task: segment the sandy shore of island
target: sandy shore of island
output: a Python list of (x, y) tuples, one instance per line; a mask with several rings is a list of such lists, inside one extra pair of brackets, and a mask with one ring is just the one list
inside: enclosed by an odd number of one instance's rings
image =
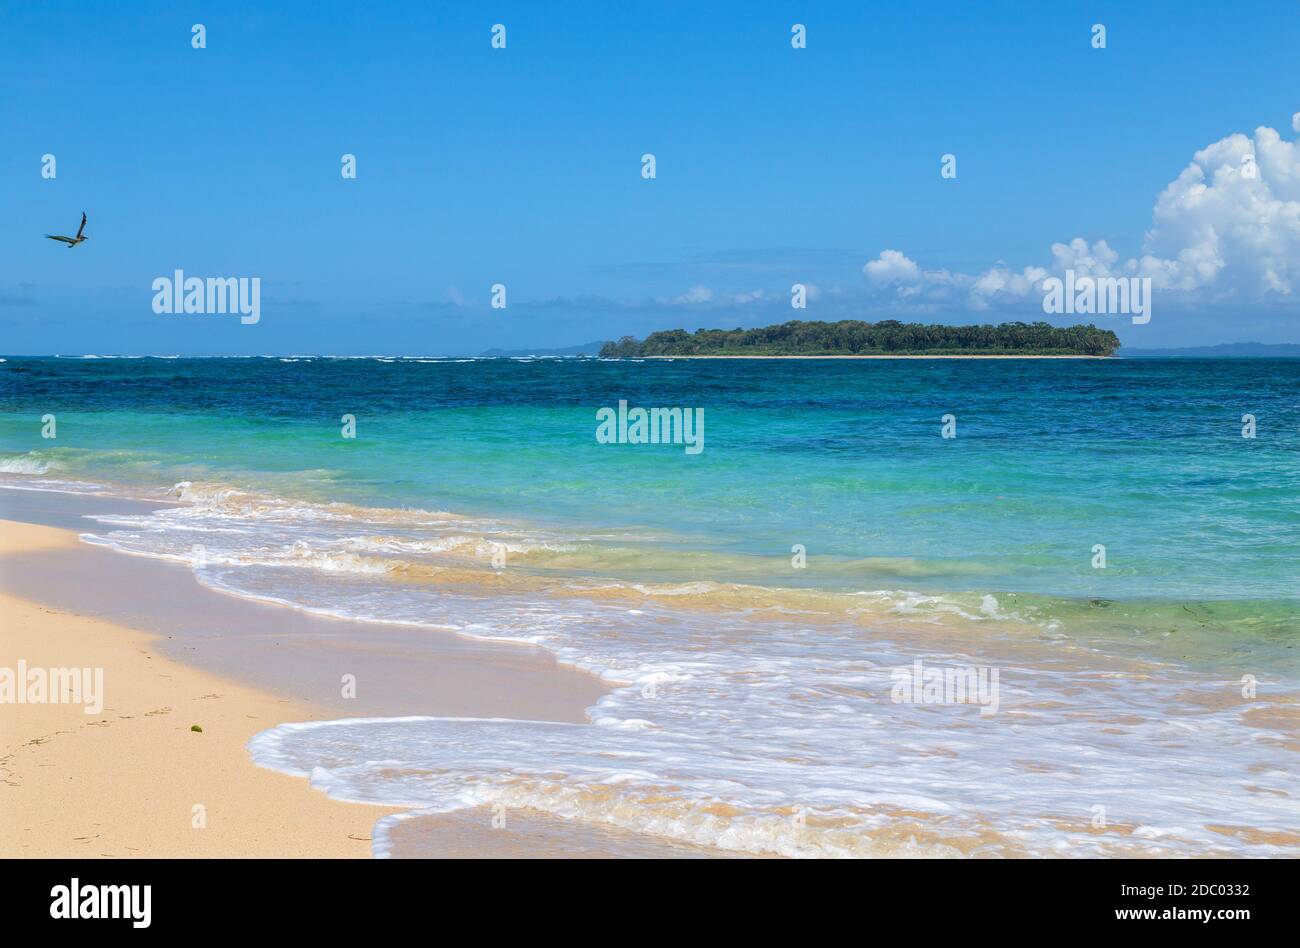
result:
[(668, 355), (642, 356), (636, 358), (663, 360), (687, 359), (746, 360), (874, 360), (919, 359), (985, 360), (1072, 360), (1111, 359), (1115, 356), (1073, 355), (1010, 355), (904, 354), (874, 354), (870, 355)]
[[(310, 788), (307, 781), (259, 768), (251, 762), (244, 744), (257, 732), (287, 720), (312, 720), (337, 714), (240, 685), (167, 658), (157, 650), (158, 637), (99, 619), (55, 610), (0, 593), (0, 677), (24, 660), (28, 669), (73, 668), (103, 669), (103, 708), (91, 715), (81, 703), (0, 703), (0, 857), (370, 857), (373, 823), (392, 809), (337, 802)], [(0, 556), (76, 546), (72, 531), (0, 520)]]

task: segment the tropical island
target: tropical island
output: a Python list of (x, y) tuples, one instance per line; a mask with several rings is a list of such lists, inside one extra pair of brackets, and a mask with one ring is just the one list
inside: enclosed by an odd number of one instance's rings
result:
[(682, 329), (654, 332), (641, 341), (629, 336), (604, 344), (598, 354), (603, 358), (705, 357), (887, 357), (914, 356), (947, 357), (1104, 357), (1112, 355), (1121, 345), (1116, 333), (1087, 324), (1056, 328), (1045, 322), (955, 326), (906, 323), (890, 320), (874, 323), (852, 320), (835, 322), (795, 321), (754, 329), (697, 329), (693, 334)]

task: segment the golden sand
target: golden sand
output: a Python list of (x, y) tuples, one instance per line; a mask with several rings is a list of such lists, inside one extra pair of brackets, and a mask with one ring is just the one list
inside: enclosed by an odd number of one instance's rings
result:
[[(155, 637), (98, 619), (53, 611), (11, 596), (0, 595), (0, 666), (13, 669), (21, 659), (30, 667), (102, 667), (105, 697), (102, 712), (90, 716), (76, 704), (0, 704), (0, 857), (369, 857), (371, 827), (389, 808), (339, 803), (310, 788), (307, 781), (258, 768), (250, 760), (244, 744), (257, 732), (280, 723), (334, 717), (333, 713), (277, 698), (171, 661), (154, 651)], [(0, 520), (0, 555), (7, 556), (76, 544), (74, 532)]]

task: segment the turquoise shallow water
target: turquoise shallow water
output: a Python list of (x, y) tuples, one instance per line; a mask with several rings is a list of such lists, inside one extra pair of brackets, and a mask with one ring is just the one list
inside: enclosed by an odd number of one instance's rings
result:
[[(210, 587), (327, 613), (448, 628), (465, 635), (535, 642), (614, 685), (583, 727), (423, 718), (284, 725), (254, 741), (254, 758), (342, 797), (440, 810), (506, 804), (726, 849), (796, 855), (963, 854), (1295, 854), (1300, 836), (1293, 806), (1300, 605), (1300, 361), (682, 361), (9, 358), (0, 365), (0, 486), (126, 492), (181, 502), (151, 515), (106, 516), (88, 524), (87, 540), (125, 551), (183, 561)], [(597, 411), (620, 404), (704, 410), (704, 451), (690, 455), (683, 445), (598, 443)], [(933, 667), (1000, 671), (999, 709), (898, 700), (895, 674), (919, 661)], [(1099, 836), (1090, 820), (1099, 804), (1125, 832)], [(43, 415), (56, 417), (57, 438), (41, 438)], [(355, 415), (356, 438), (341, 437), (342, 415)], [(941, 438), (943, 415), (956, 417), (956, 438)], [(1257, 438), (1242, 438), (1244, 414), (1256, 417)], [(1243, 675), (1259, 682), (1259, 698), (1241, 691)]]
[[(483, 361), (52, 359), (10, 359), (0, 369), (0, 467), (159, 489), (181, 481), (226, 484), (288, 498), (521, 519), (578, 544), (527, 561), (531, 567), (659, 581), (713, 580), (850, 590), (900, 586), (925, 592), (1005, 592), (1066, 599), (1166, 603), (1216, 602), (1215, 615), (1248, 614), (1281, 635), (1300, 582), (1300, 360), (720, 362)], [(622, 400), (633, 406), (704, 408), (704, 452), (689, 456), (681, 446), (597, 444), (595, 410)], [(58, 439), (41, 439), (39, 418), (56, 414)], [(357, 439), (339, 436), (344, 413), (357, 416)], [(956, 416), (957, 438), (939, 436), (944, 414)], [(1240, 436), (1245, 413), (1257, 417), (1257, 438)], [(807, 569), (790, 565), (795, 543), (807, 549)], [(1106, 568), (1094, 567), (1096, 544), (1106, 547)]]

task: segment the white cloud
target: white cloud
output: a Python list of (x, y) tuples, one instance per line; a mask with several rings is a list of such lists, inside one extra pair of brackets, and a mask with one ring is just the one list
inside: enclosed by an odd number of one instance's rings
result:
[[(1017, 273), (999, 263), (974, 280), (970, 287), (970, 299), (972, 306), (978, 309), (988, 308), (992, 303), (1005, 299), (1019, 300), (1040, 289), (1042, 280), (1048, 276), (1048, 271), (1040, 267), (1026, 267)], [(1057, 243), (1053, 249), (1063, 246)]]
[(766, 298), (765, 292), (761, 289), (732, 293), (716, 293), (709, 287), (702, 285), (696, 285), (682, 294), (659, 302), (677, 306), (698, 306), (708, 304), (721, 307), (736, 306), (763, 302)]
[(1157, 289), (1208, 290), (1214, 295), (1252, 298), (1291, 294), (1300, 282), (1300, 151), (1270, 127), (1257, 128), (1254, 140), (1234, 133), (1196, 153), (1193, 162), (1159, 195), (1154, 212), (1154, 227), (1146, 234), (1145, 253), (1136, 266), (1142, 275), (1151, 275)]
[(863, 269), (867, 276), (876, 284), (915, 283), (920, 279), (920, 266), (899, 251), (890, 249), (882, 251), (878, 259), (868, 262)]
[[(1140, 257), (1124, 260), (1103, 240), (1091, 242), (1081, 237), (1051, 246), (1051, 264), (1013, 268), (1000, 261), (978, 275), (925, 270), (899, 250), (886, 250), (862, 269), (875, 289), (899, 300), (921, 305), (958, 297), (975, 309), (1027, 301), (1042, 293), (1042, 280), (1071, 268), (1080, 276), (1150, 276), (1156, 290), (1179, 293), (1189, 302), (1208, 303), (1235, 300), (1291, 301), (1300, 296), (1300, 146), (1268, 127), (1259, 127), (1252, 137), (1234, 133), (1196, 152), (1191, 163), (1158, 195)], [(1299, 112), (1291, 124), (1300, 132)]]
[(685, 305), (706, 303), (712, 300), (714, 296), (713, 291), (707, 287), (702, 285), (698, 285), (693, 287), (685, 293), (673, 298), (671, 302), (677, 305)]

